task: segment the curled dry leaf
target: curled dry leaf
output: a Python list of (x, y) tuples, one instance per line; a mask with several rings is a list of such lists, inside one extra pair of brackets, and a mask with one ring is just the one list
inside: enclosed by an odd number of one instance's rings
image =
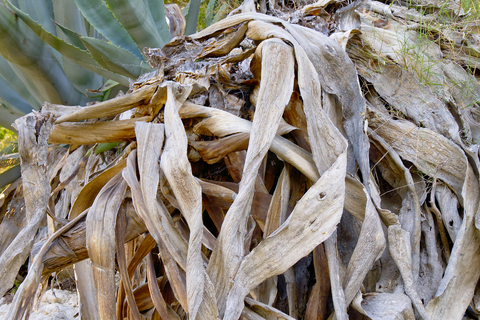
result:
[(100, 319), (114, 318), (115, 312), (115, 243), (115, 229), (118, 211), (124, 197), (127, 185), (119, 173), (106, 184), (99, 193), (90, 209), (86, 219), (86, 241), (89, 258), (92, 262), (93, 277), (97, 286), (97, 296), (98, 310)]
[[(64, 267), (90, 258), (93, 281), (89, 278), (89, 262), (75, 270), (84, 312), (93, 318), (178, 319), (342, 319), (368, 317), (372, 319), (469, 319), (480, 315), (477, 284), (480, 277), (479, 143), (478, 76), (460, 65), (479, 66), (476, 36), (458, 26), (462, 15), (445, 16), (438, 0), (428, 3), (429, 16), (421, 13), (422, 1), (410, 7), (367, 0), (346, 5), (338, 1), (320, 1), (314, 4), (284, 3), (281, 9), (275, 1), (258, 1), (262, 12), (275, 8), (275, 16), (255, 13), (256, 3), (249, 1), (236, 13), (189, 37), (179, 37), (184, 25), (177, 9), (170, 26), (178, 36), (163, 48), (144, 50), (157, 71), (132, 83), (127, 94), (86, 107), (45, 104), (42, 110), (17, 120), (22, 177), (0, 195), (1, 230), (8, 230), (0, 243), (0, 290), (3, 295), (11, 288), (30, 252), (32, 259), (26, 277), (15, 296), (8, 319), (27, 317), (39, 284)], [(127, 141), (97, 155), (95, 143)], [(117, 269), (123, 279), (118, 287), (114, 284)], [(116, 116), (131, 109), (129, 120)], [(454, 0), (447, 10), (459, 11)], [(49, 145), (68, 143), (71, 149)], [(40, 239), (49, 229), (52, 236)], [(464, 41), (454, 40), (461, 33)]]

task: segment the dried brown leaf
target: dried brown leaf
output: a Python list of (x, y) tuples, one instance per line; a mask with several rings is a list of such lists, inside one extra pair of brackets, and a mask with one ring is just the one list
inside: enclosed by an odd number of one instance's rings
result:
[(147, 85), (140, 89), (134, 91), (130, 94), (123, 95), (94, 105), (89, 107), (81, 108), (72, 113), (63, 115), (56, 120), (56, 124), (59, 124), (63, 122), (69, 122), (82, 121), (88, 119), (101, 118), (119, 114), (125, 111), (148, 103), (157, 89), (157, 85)]
[(97, 292), (97, 300), (99, 315), (100, 319), (115, 319), (115, 304), (116, 300), (115, 293), (115, 228), (117, 219), (117, 215), (125, 194), (127, 185), (119, 172), (115, 177), (110, 180), (102, 189), (97, 196), (90, 209), (86, 219), (86, 241), (88, 253), (92, 264), (93, 275), (96, 283)]
[(182, 122), (178, 114), (179, 109), (191, 91), (191, 87), (172, 86), (167, 86), (167, 101), (165, 107), (165, 124), (166, 144), (160, 160), (161, 168), (169, 183), (178, 202), (182, 215), (186, 218), (190, 231), (186, 267), (188, 308), (191, 319), (215, 319), (218, 313), (215, 301), (213, 287), (204, 268), (201, 253), (202, 236), (203, 232), (201, 187), (192, 174), (187, 155), (188, 142)]
[[(246, 232), (246, 223), (253, 198), (253, 190), (260, 163), (268, 150), (277, 130), (284, 109), (289, 100), (293, 89), (294, 73), (294, 62), (291, 48), (278, 40), (264, 41), (257, 49), (262, 51), (262, 80), (248, 150), (238, 195), (227, 213), (217, 240), (217, 245), (211, 257), (208, 272), (216, 288), (216, 297), (221, 317), (225, 309), (225, 303), (228, 292), (231, 286), (229, 279), (233, 279), (240, 265), (243, 254), (243, 243)], [(243, 308), (240, 308), (237, 318)]]

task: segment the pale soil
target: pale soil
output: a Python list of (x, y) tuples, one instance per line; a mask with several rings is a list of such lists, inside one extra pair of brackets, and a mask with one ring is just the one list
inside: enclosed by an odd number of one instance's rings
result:
[[(63, 320), (80, 319), (78, 301), (77, 293), (72, 291), (56, 289), (48, 289), (44, 295), (37, 310), (32, 311), (29, 320)], [(11, 304), (11, 297), (6, 297), (0, 298), (0, 320), (4, 320)]]

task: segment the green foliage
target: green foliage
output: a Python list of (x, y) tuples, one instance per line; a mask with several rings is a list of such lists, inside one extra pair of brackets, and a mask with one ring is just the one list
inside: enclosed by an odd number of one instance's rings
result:
[(18, 155), (6, 156), (14, 153), (18, 152), (17, 137), (15, 133), (11, 131), (4, 128), (0, 127), (0, 193), (3, 186), (12, 182), (19, 176), (19, 162)]
[(96, 153), (97, 155), (103, 152), (108, 151), (122, 144), (124, 142), (114, 142), (112, 143), (100, 143), (96, 149)]
[[(30, 94), (34, 95), (37, 101), (49, 101), (53, 103), (63, 103), (75, 100), (82, 102), (86, 102), (84, 96), (73, 87), (64, 72), (61, 65), (52, 49), (20, 20), (16, 18), (15, 14), (3, 6), (0, 6), (0, 54), (6, 59), (16, 75), (27, 88)], [(35, 5), (30, 1), (23, 1), (22, 3), (26, 10), (31, 11), (30, 14), (44, 23), (46, 29), (52, 30), (47, 19), (38, 12), (34, 11)], [(11, 79), (2, 74), (2, 76), (8, 83)], [(3, 101), (8, 107), (9, 101)], [(31, 106), (35, 108), (39, 106)]]
[[(166, 23), (165, 16), (155, 16), (159, 21), (155, 21), (153, 17), (147, 9), (145, 2), (150, 3), (150, 1), (136, 0), (106, 0), (108, 7), (137, 44), (139, 48), (143, 49), (145, 47), (163, 47), (169, 40), (169, 34), (166, 33), (161, 35), (159, 31), (168, 30)], [(157, 30), (157, 23), (162, 28)]]
[(204, 0), (201, 4), (198, 16), (199, 16), (198, 23), (198, 30), (201, 30), (218, 21), (226, 17), (229, 12), (241, 5), (243, 1), (239, 0)]
[(198, 15), (200, 8), (201, 0), (191, 0), (189, 4), (188, 13), (186, 19), (186, 25), (185, 34), (188, 35), (195, 33), (197, 28), (198, 20)]
[[(12, 129), (10, 124), (18, 117), (40, 107), (44, 101), (69, 105), (83, 105), (99, 97), (85, 94), (87, 90), (97, 90), (109, 79), (127, 87), (130, 79), (134, 80), (142, 74), (151, 70), (141, 53), (144, 47), (162, 48), (170, 39), (169, 28), (166, 21), (163, 3), (155, 0), (114, 1), (110, 0), (2, 0), (0, 7), (0, 126)], [(193, 7), (192, 16), (196, 13)]]
[(114, 44), (129, 51), (140, 59), (142, 58), (141, 53), (138, 47), (126, 30), (122, 26), (109, 9), (107, 5), (103, 1), (91, 0), (82, 1), (76, 0), (75, 2), (87, 21), (99, 32), (112, 42)]
[[(13, 132), (4, 128), (0, 128), (0, 155), (3, 155), (7, 153), (5, 151), (7, 146), (14, 144), (16, 140), (16, 134)], [(17, 151), (13, 151), (11, 152), (15, 152)]]
[(480, 2), (477, 0), (461, 0), (460, 2), (462, 7), (465, 11), (469, 12), (470, 16), (473, 20), (480, 20)]
[[(134, 80), (144, 73), (151, 71), (141, 52), (145, 46), (160, 48), (170, 41), (171, 37), (167, 23), (163, 3), (155, 0), (3, 0), (0, 6), (0, 126), (13, 130), (10, 125), (15, 119), (35, 109), (39, 109), (44, 101), (69, 105), (85, 105), (88, 101), (96, 100), (98, 96), (87, 95), (85, 91), (96, 90), (109, 79), (127, 87), (130, 79)], [(187, 22), (185, 34), (191, 34), (207, 26), (225, 16), (227, 12), (240, 4), (239, 0), (218, 1), (214, 0), (199, 0), (183, 1), (176, 1), (184, 10)]]
[[(12, 130), (11, 124), (19, 117), (41, 107), (44, 101), (67, 105), (84, 105), (90, 101), (107, 99), (112, 87), (118, 85), (129, 86), (129, 79), (134, 80), (144, 73), (152, 71), (141, 52), (144, 47), (160, 48), (170, 41), (171, 36), (167, 25), (163, 3), (155, 0), (1, 0), (0, 7), (0, 155), (16, 152), (13, 134), (2, 127)], [(0, 173), (0, 186), (20, 175), (19, 168), (11, 168), (18, 160), (3, 160)], [(198, 10), (193, 6), (190, 13), (191, 17), (198, 14)]]
[[(6, 155), (12, 154), (18, 152), (18, 148), (17, 137), (15, 133), (9, 130), (0, 127), (0, 158)], [(0, 160), (0, 173), (13, 166), (14, 165), (18, 164), (17, 158), (10, 158), (12, 159)]]

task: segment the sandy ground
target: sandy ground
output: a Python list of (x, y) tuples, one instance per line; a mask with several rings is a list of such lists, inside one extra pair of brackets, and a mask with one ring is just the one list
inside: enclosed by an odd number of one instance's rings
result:
[[(37, 310), (31, 313), (29, 320), (61, 320), (80, 319), (79, 313), (78, 298), (76, 292), (66, 291), (68, 290), (52, 289), (46, 291)], [(0, 320), (5, 319), (11, 303), (11, 298), (4, 297), (0, 299)]]

